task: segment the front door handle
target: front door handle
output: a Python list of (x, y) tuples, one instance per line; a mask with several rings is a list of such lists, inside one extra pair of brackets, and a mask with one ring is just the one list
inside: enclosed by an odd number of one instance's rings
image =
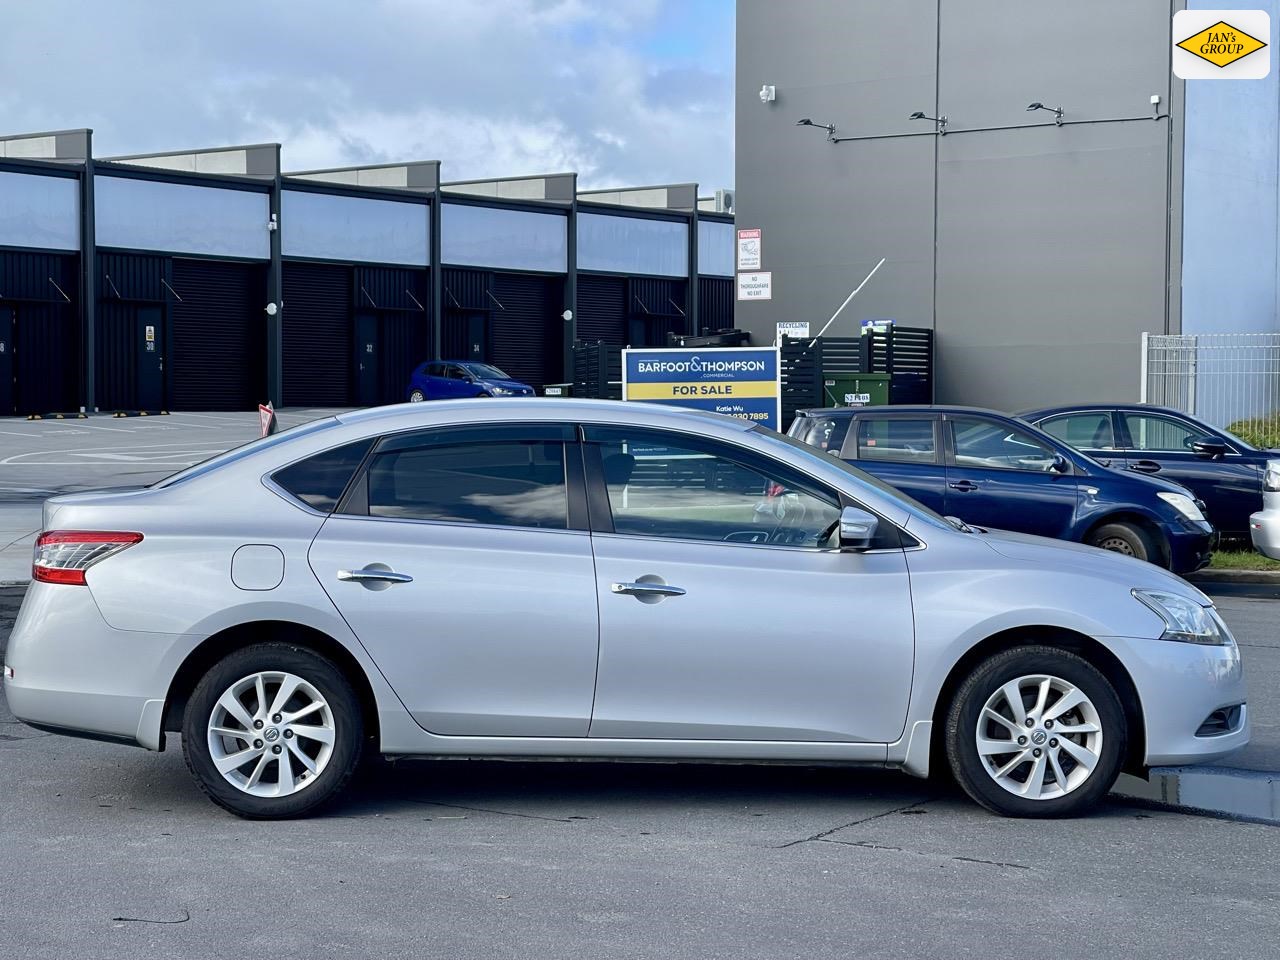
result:
[(972, 481), (966, 480), (949, 482), (948, 486), (960, 492), (971, 492), (978, 489), (978, 485)]
[(1141, 460), (1134, 462), (1131, 466), (1132, 470), (1148, 474), (1153, 474), (1159, 472), (1161, 468), (1160, 464), (1154, 461), (1148, 460)]
[(682, 596), (686, 594), (686, 589), (661, 583), (638, 581), (639, 582), (613, 583), (610, 588), (614, 594), (634, 596), (650, 596), (667, 597)]
[(338, 570), (337, 577), (340, 581), (359, 582), (388, 583), (388, 584), (413, 582), (413, 576), (403, 573), (399, 573), (392, 570), (375, 567), (367, 567), (359, 570)]

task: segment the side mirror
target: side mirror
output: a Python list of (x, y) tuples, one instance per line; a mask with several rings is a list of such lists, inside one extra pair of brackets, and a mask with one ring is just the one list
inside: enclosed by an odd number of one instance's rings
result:
[(862, 551), (869, 549), (877, 531), (878, 525), (878, 517), (858, 507), (844, 507), (841, 512), (839, 522), (839, 539), (841, 550)]
[(1220, 441), (1214, 440), (1203, 440), (1199, 441), (1194, 441), (1191, 446), (1192, 451), (1199, 457), (1216, 460), (1225, 456), (1228, 452), (1228, 448), (1226, 444)]
[(1054, 472), (1066, 474), (1071, 472), (1071, 465), (1069, 460), (1062, 454), (1057, 454), (1054, 459), (1051, 468)]

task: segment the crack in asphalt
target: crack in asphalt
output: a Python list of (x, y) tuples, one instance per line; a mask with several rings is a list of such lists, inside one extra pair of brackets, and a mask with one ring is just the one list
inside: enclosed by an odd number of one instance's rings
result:
[(440, 802), (411, 799), (410, 802), (418, 804), (465, 810), (473, 812), (480, 812), (512, 817), (564, 823), (570, 823), (586, 818), (578, 817), (563, 818), (499, 810), (488, 808), (480, 808)]
[[(861, 848), (894, 852), (901, 852), (914, 856), (931, 858), (943, 855), (911, 850), (901, 847), (878, 844), (867, 841), (849, 841), (820, 838), (819, 842)], [(1032, 870), (1030, 866), (1016, 863), (986, 860), (979, 858), (960, 856), (953, 856), (946, 858), (954, 861), (1025, 870)]]
[(849, 823), (843, 824), (802, 839), (792, 841), (779, 845), (774, 849), (783, 849), (805, 843), (823, 840), (832, 834), (845, 829), (873, 821), (896, 813), (900, 813), (923, 806), (930, 801), (922, 800), (893, 809), (858, 819)]

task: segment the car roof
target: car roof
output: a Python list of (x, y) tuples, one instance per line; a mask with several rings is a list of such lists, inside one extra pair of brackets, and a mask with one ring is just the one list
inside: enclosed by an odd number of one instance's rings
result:
[(1021, 412), (1016, 415), (1028, 420), (1044, 418), (1050, 416), (1069, 413), (1111, 410), (1153, 412), (1188, 417), (1184, 412), (1169, 407), (1151, 404), (1127, 402), (1114, 402), (1110, 403), (1096, 403), (1064, 404), (1047, 407), (1029, 409)]
[(796, 411), (797, 417), (834, 416), (851, 416), (865, 412), (910, 413), (944, 413), (992, 415), (1007, 418), (1018, 416), (990, 408), (974, 406), (939, 404), (931, 405), (913, 404), (911, 405), (884, 405), (852, 407), (848, 406), (837, 407), (803, 408)]
[[(712, 425), (725, 430), (745, 432), (755, 426), (751, 422), (706, 411), (662, 404), (576, 398), (533, 397), (439, 400), (430, 404), (406, 403), (367, 408), (338, 414), (336, 419), (345, 424), (378, 424), (380, 428), (394, 429), (401, 421), (410, 426), (421, 421), (425, 427), (456, 419), (469, 422), (540, 421), (563, 419), (674, 426), (689, 429)], [(477, 413), (487, 414), (482, 418), (472, 417)]]

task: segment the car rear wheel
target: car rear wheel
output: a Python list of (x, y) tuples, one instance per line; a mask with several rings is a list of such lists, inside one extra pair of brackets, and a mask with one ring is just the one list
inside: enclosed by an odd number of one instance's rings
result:
[(1092, 532), (1088, 540), (1090, 545), (1146, 561), (1157, 562), (1159, 555), (1152, 542), (1150, 535), (1140, 528), (1127, 523), (1116, 522), (1102, 525)]
[(417, 403), (425, 401), (425, 395), (421, 390), (415, 389), (409, 394), (409, 402)]
[(959, 688), (950, 707), (945, 728), (946, 753), (955, 779), (976, 802), (1001, 815), (1016, 817), (1052, 817), (1076, 815), (1089, 809), (1112, 789), (1127, 749), (1127, 721), (1113, 685), (1090, 663), (1073, 653), (1037, 644), (1004, 651), (979, 664)]
[(214, 665), (196, 686), (184, 714), (183, 739), (185, 761), (203, 790), (214, 802), (240, 816), (252, 819), (275, 819), (302, 816), (337, 796), (359, 764), (363, 736), (360, 704), (349, 682), (332, 662), (309, 650), (283, 643), (264, 643), (238, 650)]

